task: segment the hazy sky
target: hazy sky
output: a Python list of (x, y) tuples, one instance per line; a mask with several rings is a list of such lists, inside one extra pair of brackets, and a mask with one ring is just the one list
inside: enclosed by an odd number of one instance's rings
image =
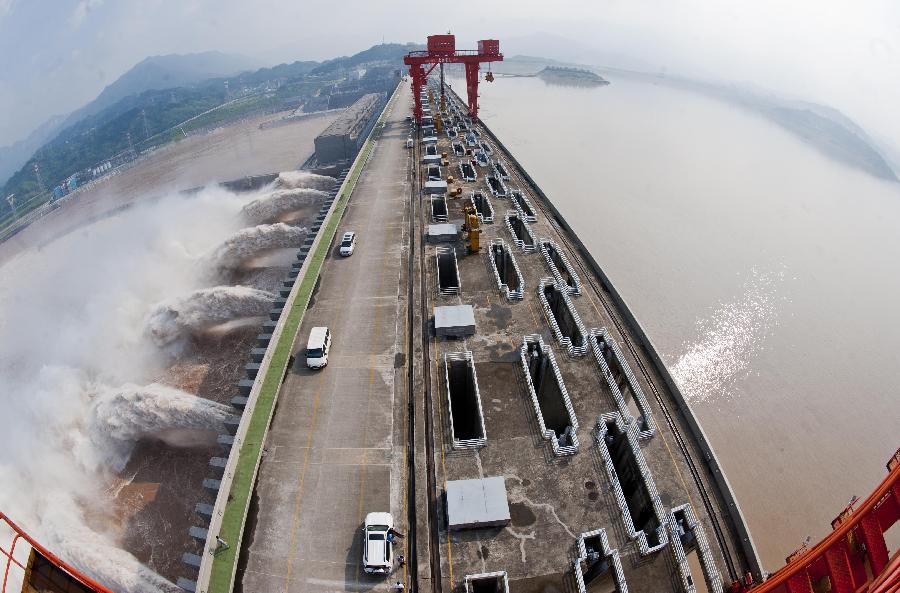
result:
[[(358, 51), (381, 41), (422, 41), (427, 34), (451, 30), (464, 40), (495, 37), (517, 51), (570, 59), (588, 58), (638, 64), (675, 73), (748, 83), (789, 96), (832, 104), (863, 124), (877, 139), (900, 146), (900, 1), (888, 0), (653, 0), (540, 1), (524, 0), (459, 1), (449, 4), (394, 0), (315, 2), (273, 0), (0, 0), (0, 146), (16, 141), (53, 114), (69, 112), (94, 98), (103, 87), (148, 55), (216, 50), (253, 55), (272, 62), (326, 58)], [(550, 42), (528, 44), (529, 35), (551, 33)]]

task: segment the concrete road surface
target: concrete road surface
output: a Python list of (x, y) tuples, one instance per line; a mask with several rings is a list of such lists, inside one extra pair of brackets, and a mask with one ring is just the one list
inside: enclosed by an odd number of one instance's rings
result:
[[(361, 568), (361, 530), (366, 512), (391, 511), (399, 530), (406, 533), (405, 395), (406, 391), (403, 355), (406, 291), (400, 287), (408, 189), (407, 117), (411, 108), (411, 93), (404, 87), (388, 118), (386, 127), (357, 186), (336, 237), (349, 229), (359, 233), (354, 255), (344, 259), (337, 254), (337, 239), (323, 268), (320, 285), (305, 316), (294, 347), (297, 360), (282, 387), (262, 463), (253, 508), (257, 519), (248, 523), (245, 540), (248, 550), (246, 564), (238, 568), (245, 592), (303, 592), (387, 590), (394, 582), (407, 578), (402, 567), (387, 577), (366, 575)], [(334, 335), (327, 368), (313, 372), (304, 367), (303, 350), (311, 327), (327, 325)], [(409, 556), (401, 544), (394, 553)]]

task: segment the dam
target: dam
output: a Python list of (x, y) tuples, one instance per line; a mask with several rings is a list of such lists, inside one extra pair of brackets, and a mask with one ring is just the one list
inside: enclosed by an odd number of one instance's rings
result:
[[(765, 578), (739, 506), (703, 432), (636, 319), (550, 200), (500, 141), (452, 91), (425, 79), (421, 87), (399, 84), (349, 166), (336, 173), (334, 187), (318, 188), (304, 230), (265, 229), (277, 248), (289, 246), (297, 255), (284, 275), (230, 307), (265, 315), (242, 376), (232, 387), (217, 442), (221, 449), (196, 484), (215, 500), (197, 503), (177, 587), (190, 592), (387, 590), (491, 592), (702, 591), (746, 590)], [(390, 512), (396, 532), (395, 554), (405, 558), (386, 576), (363, 572), (363, 524), (369, 512)], [(327, 326), (333, 338), (326, 368), (314, 372), (305, 366), (306, 339), (313, 327)], [(42, 558), (67, 572), (83, 590), (108, 591), (29, 541), (38, 554), (29, 574), (39, 574)], [(205, 292), (160, 307), (161, 318), (216, 296)], [(438, 330), (449, 308), (470, 313), (452, 336)], [(353, 256), (341, 258), (334, 240), (350, 230), (359, 237)], [(236, 257), (228, 238), (210, 260), (227, 271)], [(203, 319), (156, 332), (165, 338), (202, 327)], [(428, 128), (413, 115), (424, 106), (441, 120)], [(258, 207), (246, 207), (248, 219), (269, 223), (273, 217)], [(475, 140), (459, 151), (455, 139), (463, 130)], [(433, 175), (447, 188), (441, 194), (428, 191)], [(427, 165), (430, 147), (442, 165)], [(506, 210), (502, 220), (493, 217), (494, 207)]]

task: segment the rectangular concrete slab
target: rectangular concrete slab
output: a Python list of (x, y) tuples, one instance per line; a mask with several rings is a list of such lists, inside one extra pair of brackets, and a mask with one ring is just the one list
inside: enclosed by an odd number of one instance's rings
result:
[(448, 186), (447, 182), (443, 180), (431, 180), (425, 182), (424, 186), (424, 190), (426, 194), (443, 194), (447, 192)]
[(434, 308), (435, 314), (435, 332), (438, 337), (456, 336), (454, 337), (474, 335), (476, 330), (475, 325), (474, 311), (472, 305), (454, 305), (452, 306), (439, 306)]
[(451, 223), (429, 224), (426, 233), (426, 238), (427, 242), (432, 243), (451, 242), (456, 241), (459, 237), (459, 233), (457, 225)]
[(477, 479), (448, 481), (446, 493), (447, 505), (448, 529), (453, 530), (507, 525), (510, 521), (510, 513), (506, 493), (505, 478), (500, 476)]

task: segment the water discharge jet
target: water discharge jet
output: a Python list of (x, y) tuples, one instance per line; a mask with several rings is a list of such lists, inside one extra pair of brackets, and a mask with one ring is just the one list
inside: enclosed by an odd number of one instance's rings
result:
[(128, 384), (116, 389), (106, 388), (96, 393), (88, 411), (88, 434), (91, 441), (105, 458), (106, 463), (119, 472), (124, 466), (134, 443), (143, 438), (157, 438), (169, 445), (177, 447), (207, 445), (205, 436), (224, 431), (224, 422), (233, 414), (229, 407), (162, 384), (153, 383), (145, 386)]
[(278, 187), (288, 189), (306, 188), (322, 190), (329, 190), (334, 188), (337, 184), (337, 180), (332, 177), (301, 171), (289, 171), (280, 173), (275, 183)]
[(325, 192), (318, 189), (303, 188), (289, 189), (276, 190), (246, 205), (242, 210), (242, 217), (251, 224), (260, 224), (278, 221), (290, 214), (298, 211), (305, 207), (322, 202), (328, 196)]
[(303, 227), (296, 227), (281, 223), (266, 225), (260, 225), (240, 230), (226, 240), (203, 259), (209, 269), (220, 272), (236, 269), (249, 260), (271, 250), (300, 246), (307, 233), (307, 229)]
[(203, 332), (219, 325), (240, 319), (266, 316), (276, 295), (268, 292), (245, 286), (219, 286), (215, 287), (199, 289), (187, 295), (168, 300), (156, 305), (147, 317), (146, 330), (158, 346), (165, 346), (185, 337)]

